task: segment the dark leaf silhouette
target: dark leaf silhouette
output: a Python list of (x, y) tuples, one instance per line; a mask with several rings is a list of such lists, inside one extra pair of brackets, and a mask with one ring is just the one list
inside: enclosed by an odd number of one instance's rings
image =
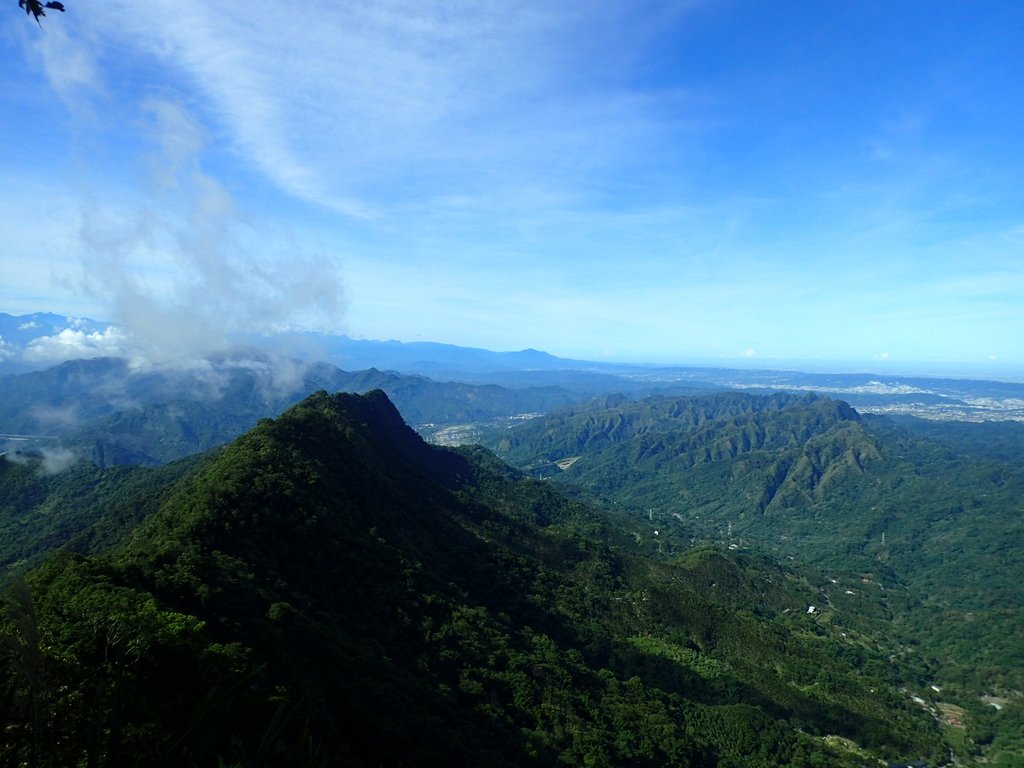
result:
[(37, 22), (40, 23), (40, 18), (46, 15), (46, 9), (50, 9), (64, 12), (65, 10), (63, 3), (53, 0), (44, 4), (37, 0), (19, 0), (19, 7), (25, 10), (26, 14), (32, 15)]

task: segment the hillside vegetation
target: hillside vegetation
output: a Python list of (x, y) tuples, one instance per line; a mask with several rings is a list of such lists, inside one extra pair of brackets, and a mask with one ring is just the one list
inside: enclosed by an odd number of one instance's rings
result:
[(64, 550), (12, 582), (4, 596), (0, 760), (13, 765), (424, 765), (861, 766), (885, 758), (942, 760), (948, 740), (932, 715), (900, 689), (924, 684), (923, 671), (889, 662), (899, 649), (839, 605), (827, 618), (807, 606), (822, 599), (821, 584), (768, 559), (698, 546), (660, 554), (635, 537), (634, 520), (597, 511), (513, 470), (482, 449), (448, 450), (429, 446), (407, 427), (384, 393), (330, 395), (321, 392), (151, 487), (152, 514), (91, 556)]
[[(829, 605), (861, 617), (877, 609), (891, 620), (891, 638), (924, 654), (944, 695), (966, 708), (971, 751), (982, 751), (997, 732), (1016, 745), (992, 748), (988, 756), (1021, 762), (1020, 695), (1024, 687), (1024, 590), (1017, 575), (1024, 571), (1024, 468), (1018, 461), (1020, 432), (1015, 425), (949, 425), (896, 422), (880, 417), (861, 417), (846, 404), (818, 396), (722, 394), (693, 398), (652, 398), (639, 402), (609, 399), (560, 411), (495, 436), (491, 444), (499, 455), (533, 474), (548, 477), (566, 489), (581, 489), (632, 515), (635, 531), (652, 550), (671, 551), (701, 540), (736, 549), (766, 552), (790, 562), (814, 565), (830, 576)], [(1000, 711), (984, 702), (1003, 699)]]

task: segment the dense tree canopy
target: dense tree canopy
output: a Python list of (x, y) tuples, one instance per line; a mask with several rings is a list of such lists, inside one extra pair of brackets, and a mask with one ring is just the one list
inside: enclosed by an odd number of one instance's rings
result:
[[(866, 758), (941, 758), (949, 749), (933, 717), (899, 689), (921, 689), (921, 676), (893, 668), (884, 633), (866, 634), (805, 612), (818, 589), (764, 559), (696, 547), (672, 556), (646, 555), (626, 519), (597, 511), (511, 469), (483, 449), (445, 450), (423, 444), (380, 391), (364, 397), (319, 393), (172, 478), (169, 492), (151, 492), (159, 507), (112, 545), (90, 557), (65, 552), (30, 571), (0, 595), (0, 719), (7, 723), (0, 763), (47, 765), (477, 765), (674, 766), (750, 768), (864, 765)], [(112, 485), (95, 499), (118, 508), (123, 481), (147, 488), (157, 474), (82, 472), (76, 482)], [(29, 488), (20, 474), (8, 479), (17, 490)]]

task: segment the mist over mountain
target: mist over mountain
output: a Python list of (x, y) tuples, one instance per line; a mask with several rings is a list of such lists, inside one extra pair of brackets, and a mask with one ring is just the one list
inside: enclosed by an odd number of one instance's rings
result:
[(447, 382), (377, 370), (346, 372), (326, 363), (311, 364), (251, 351), (195, 362), (188, 366), (140, 366), (116, 357), (71, 361), (46, 370), (0, 378), (4, 396), (0, 404), (0, 435), (7, 435), (9, 448), (66, 448), (99, 464), (154, 464), (178, 458), (227, 442), (256, 424), (260, 418), (275, 416), (301, 398), (317, 390), (344, 391), (384, 390), (392, 396), (407, 420), (429, 434), (451, 423), (486, 422), (519, 414), (538, 414), (581, 399), (581, 395), (554, 386), (517, 389)]

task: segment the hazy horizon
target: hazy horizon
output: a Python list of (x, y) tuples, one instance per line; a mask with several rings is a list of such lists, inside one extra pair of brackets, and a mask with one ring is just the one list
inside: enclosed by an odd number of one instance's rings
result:
[[(668, 369), (709, 368), (728, 370), (830, 374), (873, 375), (884, 377), (971, 379), (1024, 384), (1024, 373), (1010, 368), (1001, 369), (990, 366), (983, 370), (949, 363), (938, 365), (924, 363), (916, 367), (877, 360), (869, 361), (812, 359), (790, 359), (742, 356), (712, 358), (600, 360), (555, 355), (570, 362), (609, 366), (613, 369), (662, 368)], [(16, 344), (0, 341), (0, 364), (12, 359), (36, 368), (45, 368), (68, 360), (107, 357), (134, 359), (145, 366), (164, 363), (189, 366), (199, 361), (194, 358), (175, 354), (151, 356), (119, 327), (97, 319), (63, 315), (66, 328), (37, 329), (41, 335), (15, 353)], [(281, 355), (304, 359), (308, 362), (325, 361), (345, 368), (347, 360), (336, 355), (317, 353), (319, 334), (292, 333), (275, 336), (238, 336), (226, 338), (223, 346), (202, 350), (199, 356), (216, 357), (261, 349), (274, 356)], [(457, 346), (443, 340), (374, 339), (350, 336), (353, 340), (390, 344), (430, 344), (442, 346)], [(478, 347), (460, 347), (500, 353), (538, 352), (552, 354), (547, 350), (530, 347), (518, 349), (494, 349)], [(18, 319), (34, 316), (36, 312), (12, 316)]]
[(495, 350), (539, 349), (561, 357), (610, 362), (1024, 379), (1024, 102), (1018, 97), (1024, 66), (1018, 52), (1024, 6), (1006, 3), (778, 3), (768, 6), (713, 0), (666, 3), (546, 4), (343, 4), (290, 12), (267, 0), (214, 6), (194, 0), (96, 4), (67, 0), (67, 11), (34, 24), (15, 8), (0, 16), (2, 139), (11, 148), (2, 162), (0, 310), (15, 314), (50, 311), (111, 320), (127, 328), (135, 343), (172, 354), (200, 352), (235, 333), (316, 330), (365, 338), (439, 342)]

